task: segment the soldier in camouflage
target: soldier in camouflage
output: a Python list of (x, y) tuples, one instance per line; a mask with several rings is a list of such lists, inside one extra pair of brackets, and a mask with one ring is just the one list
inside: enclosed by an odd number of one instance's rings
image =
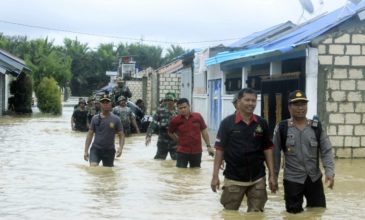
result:
[(113, 87), (111, 93), (111, 98), (113, 106), (119, 105), (118, 104), (118, 98), (121, 96), (123, 96), (127, 98), (131, 98), (132, 96), (132, 94), (130, 90), (125, 84), (125, 83), (121, 77), (117, 77), (116, 80), (117, 86)]
[(131, 132), (131, 125), (134, 127), (137, 133), (140, 133), (138, 126), (136, 122), (135, 115), (131, 109), (131, 108), (126, 105), (126, 101), (127, 101), (126, 97), (122, 96), (121, 95), (118, 99), (118, 103), (119, 105), (113, 108), (112, 113), (120, 117), (124, 131), (126, 137), (130, 136)]
[(87, 113), (88, 123), (90, 124), (92, 118), (96, 113), (94, 102), (94, 98), (95, 97), (91, 96), (89, 98), (88, 96), (86, 109)]
[(150, 144), (152, 135), (154, 131), (158, 131), (157, 151), (154, 159), (160, 159), (165, 160), (169, 152), (171, 159), (176, 160), (176, 142), (169, 137), (168, 132), (168, 126), (170, 121), (173, 117), (177, 115), (177, 112), (175, 108), (175, 93), (166, 93), (164, 101), (167, 104), (160, 108), (159, 108), (153, 116), (153, 120), (150, 124), (147, 130), (146, 135), (146, 146)]

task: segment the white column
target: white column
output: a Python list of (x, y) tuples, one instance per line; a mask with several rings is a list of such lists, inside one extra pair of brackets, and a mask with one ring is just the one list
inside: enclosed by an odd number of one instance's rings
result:
[(248, 72), (250, 68), (250, 66), (248, 67), (243, 67), (242, 70), (242, 80), (241, 78), (242, 82), (242, 86), (240, 87), (245, 88), (247, 87), (246, 83), (248, 76)]
[(270, 76), (274, 76), (281, 75), (282, 73), (282, 63), (281, 61), (277, 61), (275, 62), (271, 62), (270, 65)]
[(307, 117), (312, 119), (313, 115), (318, 115), (317, 110), (317, 99), (318, 91), (317, 93), (318, 87), (317, 89), (318, 81), (318, 49), (316, 48), (312, 48), (308, 47), (307, 50), (306, 64), (305, 70), (306, 68), (306, 87), (305, 91), (308, 99), (309, 99)]

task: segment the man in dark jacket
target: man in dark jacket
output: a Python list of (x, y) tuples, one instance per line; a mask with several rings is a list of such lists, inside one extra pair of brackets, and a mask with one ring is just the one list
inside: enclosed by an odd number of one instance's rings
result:
[(216, 192), (220, 185), (219, 177), (219, 172), (223, 159), (226, 165), (223, 173), (225, 177), (221, 202), (225, 209), (232, 210), (238, 210), (245, 195), (247, 196), (247, 211), (263, 211), (267, 198), (265, 168), (264, 163), (265, 161), (269, 172), (269, 186), (272, 192), (276, 192), (276, 188), (274, 174), (272, 149), (273, 145), (270, 139), (268, 126), (266, 121), (253, 113), (256, 106), (257, 95), (255, 91), (251, 89), (245, 88), (238, 93), (236, 106), (237, 110), (235, 113), (225, 118), (221, 123), (218, 132), (215, 145), (216, 151), (213, 174), (211, 185), (212, 190)]

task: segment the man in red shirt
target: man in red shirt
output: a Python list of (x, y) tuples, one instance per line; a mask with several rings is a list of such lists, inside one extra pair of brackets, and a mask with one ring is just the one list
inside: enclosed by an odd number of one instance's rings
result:
[(200, 167), (202, 154), (202, 147), (201, 136), (202, 136), (206, 144), (209, 155), (214, 156), (214, 150), (210, 144), (209, 136), (207, 127), (203, 118), (199, 113), (190, 111), (190, 106), (189, 102), (186, 98), (182, 98), (177, 101), (178, 115), (173, 118), (170, 122), (168, 132), (171, 138), (177, 141), (177, 161), (176, 166), (180, 168), (187, 168), (189, 163), (189, 168)]

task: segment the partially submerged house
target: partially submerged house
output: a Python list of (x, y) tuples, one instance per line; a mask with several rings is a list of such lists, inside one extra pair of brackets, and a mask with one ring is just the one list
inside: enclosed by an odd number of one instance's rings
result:
[[(288, 93), (296, 89), (301, 89), (305, 91), (310, 101), (307, 116), (319, 115), (323, 123), (335, 150), (336, 157), (353, 158), (365, 158), (365, 92), (365, 1), (355, 5), (351, 4), (327, 14), (322, 15), (300, 25), (296, 26), (290, 23), (285, 23), (244, 39), (231, 46), (230, 50), (219, 53), (215, 56), (206, 59), (208, 88), (207, 107), (208, 111), (207, 115), (209, 127), (215, 129), (220, 120), (233, 112), (232, 97), (240, 88), (249, 87), (256, 89), (260, 92), (257, 113), (267, 119), (271, 130), (281, 120), (289, 117), (287, 106)], [(219, 92), (218, 105), (208, 99)], [(209, 89), (209, 85), (213, 87), (217, 89)], [(213, 106), (221, 107), (217, 109)]]
[(192, 103), (192, 97), (194, 85), (193, 84), (193, 76), (194, 66), (193, 62), (196, 51), (192, 50), (188, 52), (177, 57), (171, 62), (157, 69), (159, 89), (158, 96), (161, 100), (167, 92), (172, 92), (176, 94), (176, 98), (187, 98)]
[(10, 91), (9, 84), (12, 78), (16, 79), (21, 77), (23, 73), (24, 74), (31, 72), (31, 71), (26, 65), (24, 61), (13, 55), (3, 50), (0, 50), (0, 116), (4, 114), (8, 109), (9, 105), (8, 101), (10, 96)]

